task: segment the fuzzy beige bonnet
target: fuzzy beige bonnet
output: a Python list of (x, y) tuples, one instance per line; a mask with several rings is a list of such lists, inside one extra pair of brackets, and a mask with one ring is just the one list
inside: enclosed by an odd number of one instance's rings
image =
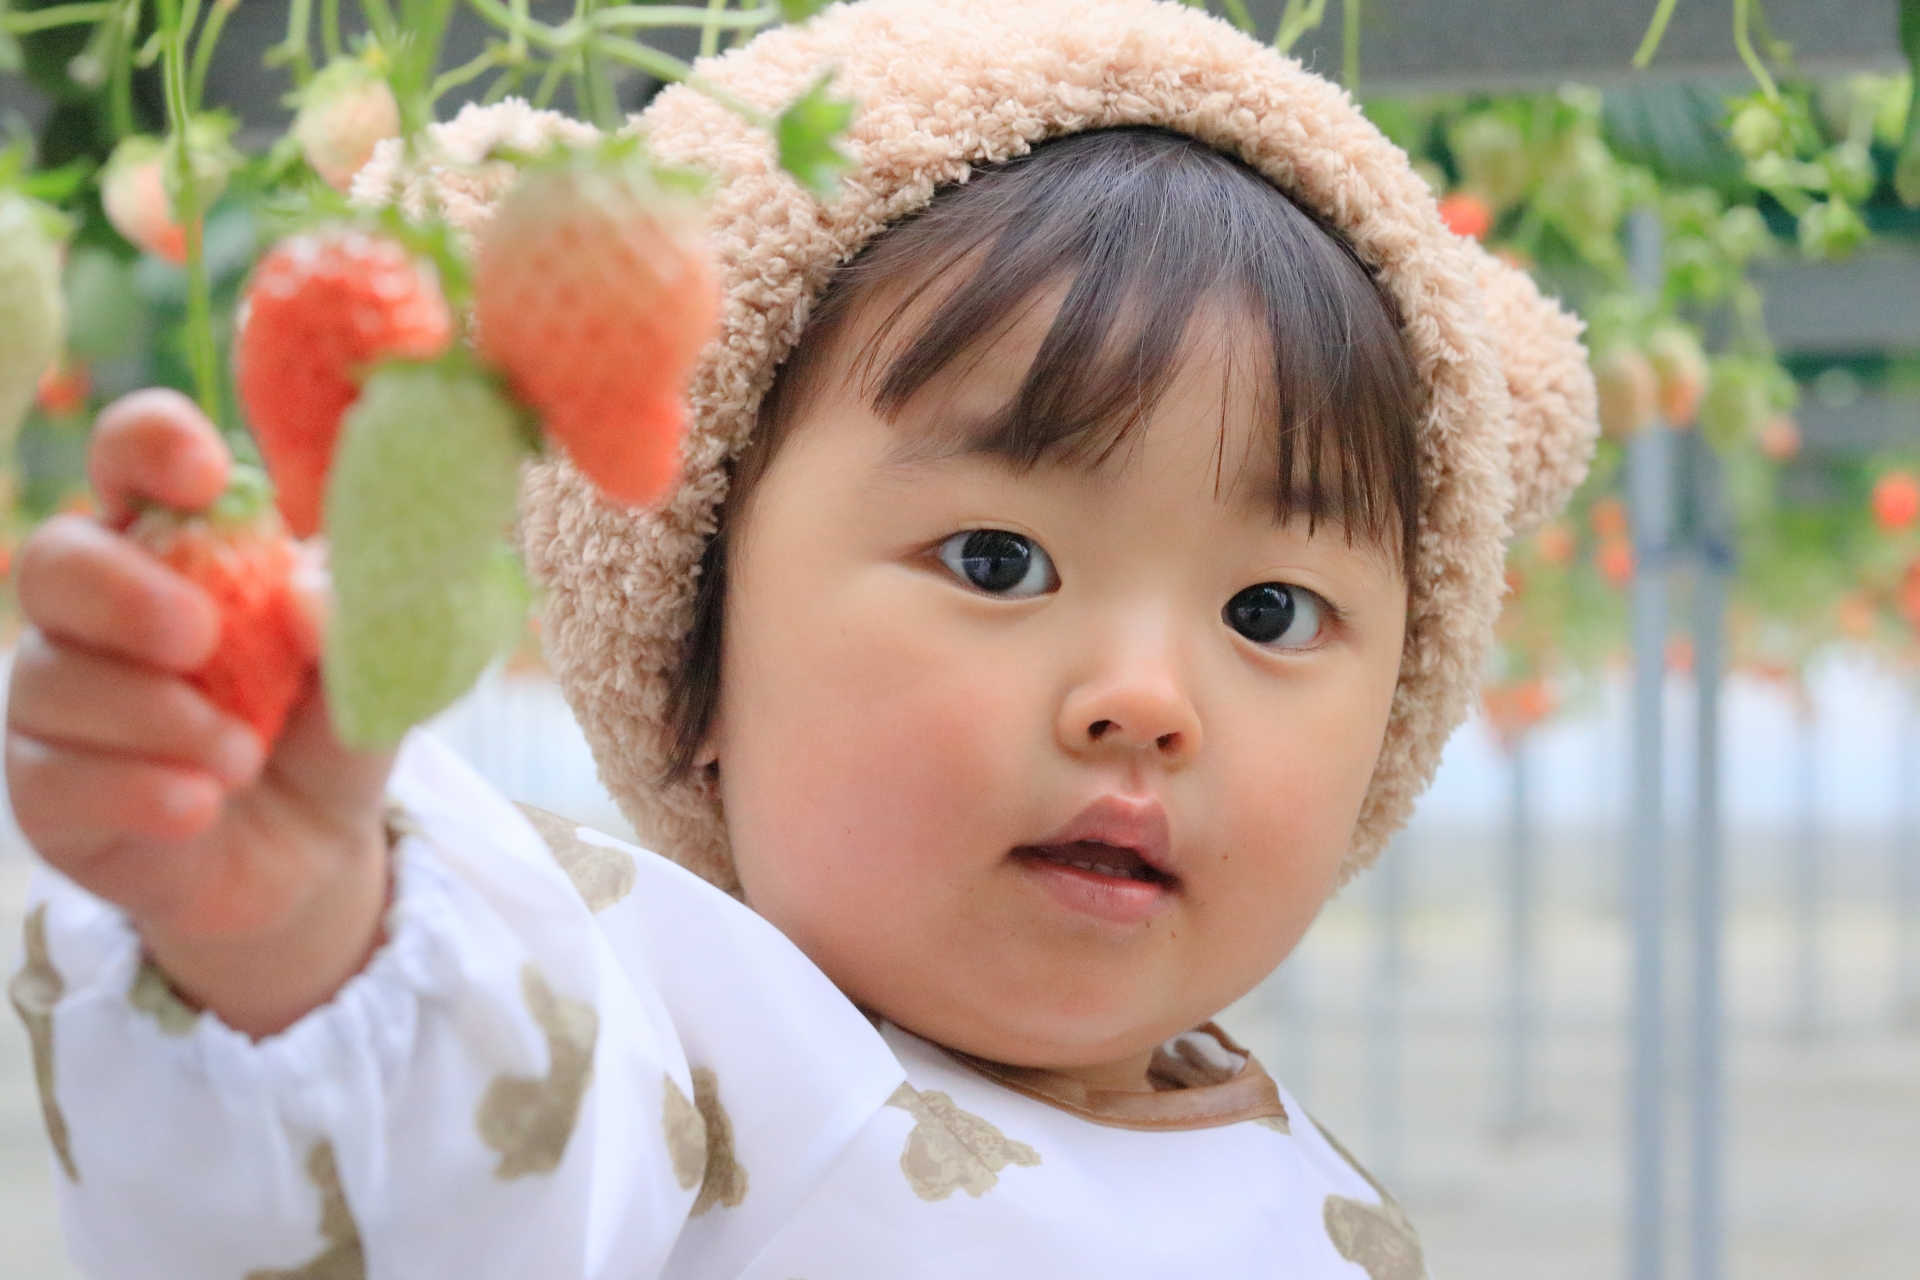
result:
[[(1539, 295), (1530, 279), (1444, 228), (1428, 187), (1342, 90), (1204, 13), (1169, 0), (864, 0), (831, 8), (804, 26), (778, 28), (699, 68), (706, 79), (773, 113), (830, 68), (860, 108), (845, 147), (859, 165), (836, 198), (818, 202), (777, 167), (768, 135), (690, 87), (668, 88), (638, 120), (658, 156), (714, 174), (713, 238), (726, 291), (723, 336), (706, 350), (690, 391), (691, 421), (680, 488), (658, 509), (636, 513), (606, 505), (567, 463), (533, 468), (522, 498), (528, 565), (547, 590), (544, 621), (548, 657), (596, 756), (602, 780), (646, 843), (728, 891), (739, 890), (715, 787), (709, 776), (658, 788), (670, 747), (667, 693), (691, 620), (695, 576), (728, 488), (727, 464), (746, 444), (763, 397), (836, 265), (975, 166), (1019, 155), (1046, 138), (1104, 127), (1151, 124), (1184, 133), (1241, 159), (1342, 230), (1397, 300), (1426, 397), (1419, 438), (1424, 491), (1400, 678), (1385, 739), (1343, 870), (1350, 875), (1375, 859), (1432, 777), (1448, 734), (1467, 715), (1487, 657), (1503, 584), (1503, 542), (1556, 512), (1584, 474), (1596, 432), (1594, 390), (1576, 320)], [(480, 163), (492, 147), (591, 137), (588, 126), (511, 102), (438, 125), (426, 160), (407, 165), (391, 144), (359, 175), (356, 199), (422, 210), (430, 201), (467, 230), (479, 223), (512, 175), (502, 162)]]

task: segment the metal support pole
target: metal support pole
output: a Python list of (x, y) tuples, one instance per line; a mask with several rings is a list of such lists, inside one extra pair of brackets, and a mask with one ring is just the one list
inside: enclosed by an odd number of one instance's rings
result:
[(1368, 1007), (1367, 1084), (1371, 1158), (1386, 1184), (1395, 1185), (1403, 1171), (1404, 1129), (1402, 1104), (1403, 1026), (1404, 1019), (1406, 898), (1408, 839), (1404, 833), (1388, 849), (1374, 874), (1373, 895), (1375, 947), (1372, 986)]
[(1791, 865), (1794, 949), (1793, 1002), (1789, 1017), (1790, 1033), (1799, 1038), (1811, 1038), (1818, 1031), (1820, 996), (1819, 935), (1821, 911), (1820, 834), (1818, 799), (1817, 725), (1815, 715), (1810, 704), (1796, 724), (1794, 757), (1796, 810)]
[(1725, 909), (1721, 811), (1720, 705), (1725, 654), (1728, 585), (1734, 569), (1731, 520), (1726, 508), (1719, 460), (1699, 432), (1688, 436), (1690, 504), (1700, 551), (1692, 611), (1696, 689), (1695, 817), (1692, 847), (1692, 1033), (1689, 1098), (1692, 1106), (1690, 1255), (1692, 1280), (1721, 1280), (1724, 1270), (1724, 1059), (1723, 942)]
[(1531, 807), (1531, 752), (1527, 733), (1521, 733), (1509, 754), (1510, 798), (1507, 850), (1507, 953), (1502, 1094), (1496, 1116), (1496, 1128), (1511, 1136), (1523, 1130), (1532, 1118), (1532, 1059), (1535, 1016), (1533, 983), (1535, 918), (1534, 837)]
[(1908, 1027), (1920, 1027), (1920, 794), (1915, 793), (1920, 781), (1920, 706), (1911, 685), (1900, 700), (1896, 745), (1894, 864), (1895, 953), (1894, 991), (1896, 1024)]
[[(1665, 653), (1667, 625), (1666, 563), (1672, 522), (1671, 433), (1657, 425), (1639, 433), (1627, 446), (1627, 484), (1636, 567), (1633, 586), (1631, 627), (1633, 662), (1631, 795), (1625, 894), (1633, 952), (1631, 995), (1632, 1043), (1629, 1076), (1629, 1172), (1628, 1273), (1632, 1280), (1662, 1280), (1665, 1269), (1665, 965), (1666, 889), (1664, 873), (1663, 753)], [(1653, 293), (1660, 280), (1660, 224), (1656, 212), (1640, 209), (1629, 218), (1630, 251), (1636, 279), (1644, 292)]]

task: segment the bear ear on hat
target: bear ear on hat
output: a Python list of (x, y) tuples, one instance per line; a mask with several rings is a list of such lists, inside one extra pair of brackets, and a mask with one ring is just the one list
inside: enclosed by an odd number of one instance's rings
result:
[(1474, 244), (1475, 272), (1510, 394), (1513, 411), (1509, 466), (1514, 484), (1514, 503), (1507, 516), (1511, 536), (1529, 533), (1559, 512), (1587, 474), (1598, 433), (1595, 381), (1581, 336), (1583, 322), (1543, 295), (1528, 274)]

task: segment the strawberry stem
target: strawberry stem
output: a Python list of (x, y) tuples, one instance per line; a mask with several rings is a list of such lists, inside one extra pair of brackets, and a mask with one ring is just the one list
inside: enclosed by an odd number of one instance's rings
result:
[(274, 506), (274, 490), (264, 470), (248, 464), (235, 462), (231, 468), (227, 487), (206, 513), (208, 520), (218, 526), (229, 528), (247, 527), (256, 523)]
[[(172, 168), (174, 209), (184, 232), (186, 247), (187, 296), (186, 347), (198, 402), (203, 412), (217, 424), (222, 421), (217, 348), (213, 332), (211, 291), (204, 260), (204, 208), (188, 135), (195, 108), (187, 54), (188, 35), (198, 18), (199, 0), (160, 0), (160, 34), (162, 45), (163, 86), (169, 125), (169, 161)], [(218, 0), (201, 39), (203, 48), (210, 57), (208, 37), (218, 39), (223, 0)]]

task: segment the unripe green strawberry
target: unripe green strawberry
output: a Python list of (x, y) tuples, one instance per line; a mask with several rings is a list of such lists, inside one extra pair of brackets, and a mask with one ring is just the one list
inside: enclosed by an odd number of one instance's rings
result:
[(1709, 444), (1723, 452), (1734, 450), (1764, 427), (1775, 409), (1771, 367), (1759, 361), (1735, 356), (1725, 356), (1712, 361), (1707, 391), (1699, 412), (1699, 425)]
[(473, 281), (478, 342), (483, 355), (506, 374), (515, 396), (537, 412), (547, 433), (609, 498), (629, 504), (646, 504), (664, 493), (677, 473), (686, 382), (698, 353), (716, 334), (720, 297), (697, 202), (682, 183), (655, 175), (627, 139), (528, 168), (479, 235)]
[(293, 587), (298, 554), (275, 512), (267, 479), (255, 469), (236, 465), (226, 493), (206, 512), (184, 513), (154, 507), (140, 514), (127, 535), (207, 592), (220, 609), (220, 634), (214, 653), (188, 680), (218, 707), (248, 723), (271, 747), (306, 687), (313, 668), (308, 617)]
[(385, 77), (365, 58), (342, 58), (331, 63), (301, 91), (300, 106), (291, 130), (311, 166), (335, 189), (345, 192), (380, 141), (400, 135), (401, 123), (398, 103)]
[(1810, 258), (1829, 260), (1844, 259), (1869, 238), (1871, 233), (1859, 214), (1847, 200), (1837, 194), (1825, 201), (1809, 206), (1800, 216), (1798, 222), (1798, 236), (1803, 253)]
[(0, 191), (0, 447), (0, 459), (9, 455), (13, 434), (37, 396), (40, 377), (56, 358), (64, 345), (66, 313), (60, 278), (60, 249), (55, 229), (59, 220), (41, 205), (15, 193)]
[(389, 363), (371, 376), (345, 421), (328, 490), (326, 515), (335, 601), (328, 628), (323, 670), (334, 723), (343, 741), (359, 747), (387, 747), (465, 692), (519, 627), (526, 599), (504, 535), (513, 519), (519, 464), (529, 451), (523, 423), (490, 379), (454, 357), (435, 365)]
[(1778, 149), (1786, 139), (1786, 126), (1780, 107), (1763, 99), (1747, 100), (1732, 116), (1728, 124), (1728, 135), (1735, 149), (1744, 157), (1751, 160)]
[(430, 359), (445, 351), (451, 339), (452, 318), (434, 270), (391, 239), (350, 230), (282, 239), (260, 260), (248, 284), (236, 347), (237, 388), (255, 438), (276, 485), (282, 512), (295, 535), (308, 538), (320, 528), (325, 484), (342, 418), (360, 391), (360, 381), (375, 363), (385, 358)]

